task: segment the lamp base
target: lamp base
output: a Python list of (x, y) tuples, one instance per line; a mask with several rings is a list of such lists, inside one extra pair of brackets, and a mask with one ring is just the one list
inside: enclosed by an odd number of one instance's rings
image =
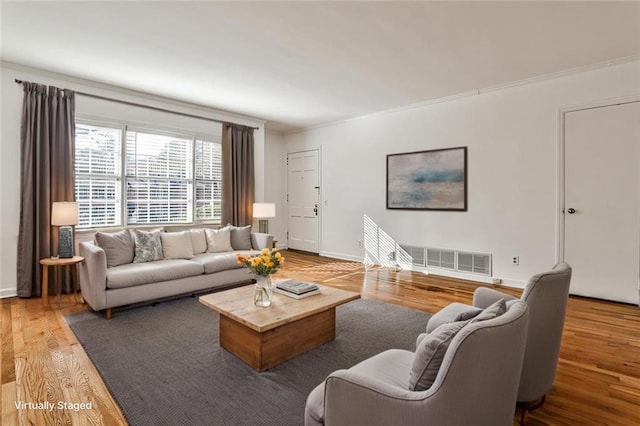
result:
[(60, 258), (73, 258), (73, 244), (74, 246), (73, 237), (73, 228), (70, 226), (63, 226), (59, 228), (59, 235), (58, 237), (59, 241), (58, 250), (58, 254)]
[(258, 232), (268, 234), (268, 220), (264, 219), (259, 219), (258, 222)]

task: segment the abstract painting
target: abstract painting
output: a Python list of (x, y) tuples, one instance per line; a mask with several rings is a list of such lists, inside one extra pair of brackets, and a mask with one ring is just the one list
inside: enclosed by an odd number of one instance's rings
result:
[(467, 211), (467, 147), (458, 147), (417, 152), (387, 155), (387, 209), (445, 210)]

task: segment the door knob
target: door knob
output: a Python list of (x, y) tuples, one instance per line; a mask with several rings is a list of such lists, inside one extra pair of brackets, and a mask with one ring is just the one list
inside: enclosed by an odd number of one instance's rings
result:
[(318, 204), (315, 204), (314, 211), (314, 212), (317, 217), (318, 213)]
[(577, 211), (573, 208), (570, 208), (566, 211), (570, 214), (573, 214)]

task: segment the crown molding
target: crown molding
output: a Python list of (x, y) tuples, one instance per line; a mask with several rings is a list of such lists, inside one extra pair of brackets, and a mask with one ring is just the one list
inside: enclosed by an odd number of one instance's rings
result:
[(307, 132), (312, 130), (344, 124), (363, 119), (381, 116), (394, 113), (433, 105), (488, 93), (541, 82), (560, 78), (585, 72), (640, 60), (640, 54), (638, 54), (609, 61), (561, 71), (502, 84), (474, 90), (439, 98), (406, 105), (359, 116), (347, 119), (339, 120), (283, 132), (284, 135)]

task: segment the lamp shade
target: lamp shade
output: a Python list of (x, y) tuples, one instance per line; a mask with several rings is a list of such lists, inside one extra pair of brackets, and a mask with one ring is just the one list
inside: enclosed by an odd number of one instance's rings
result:
[(78, 215), (78, 208), (76, 202), (54, 202), (52, 206), (51, 219), (51, 225), (56, 226), (62, 226), (77, 225), (79, 220)]
[(272, 218), (276, 216), (276, 208), (275, 203), (253, 203), (253, 218)]

